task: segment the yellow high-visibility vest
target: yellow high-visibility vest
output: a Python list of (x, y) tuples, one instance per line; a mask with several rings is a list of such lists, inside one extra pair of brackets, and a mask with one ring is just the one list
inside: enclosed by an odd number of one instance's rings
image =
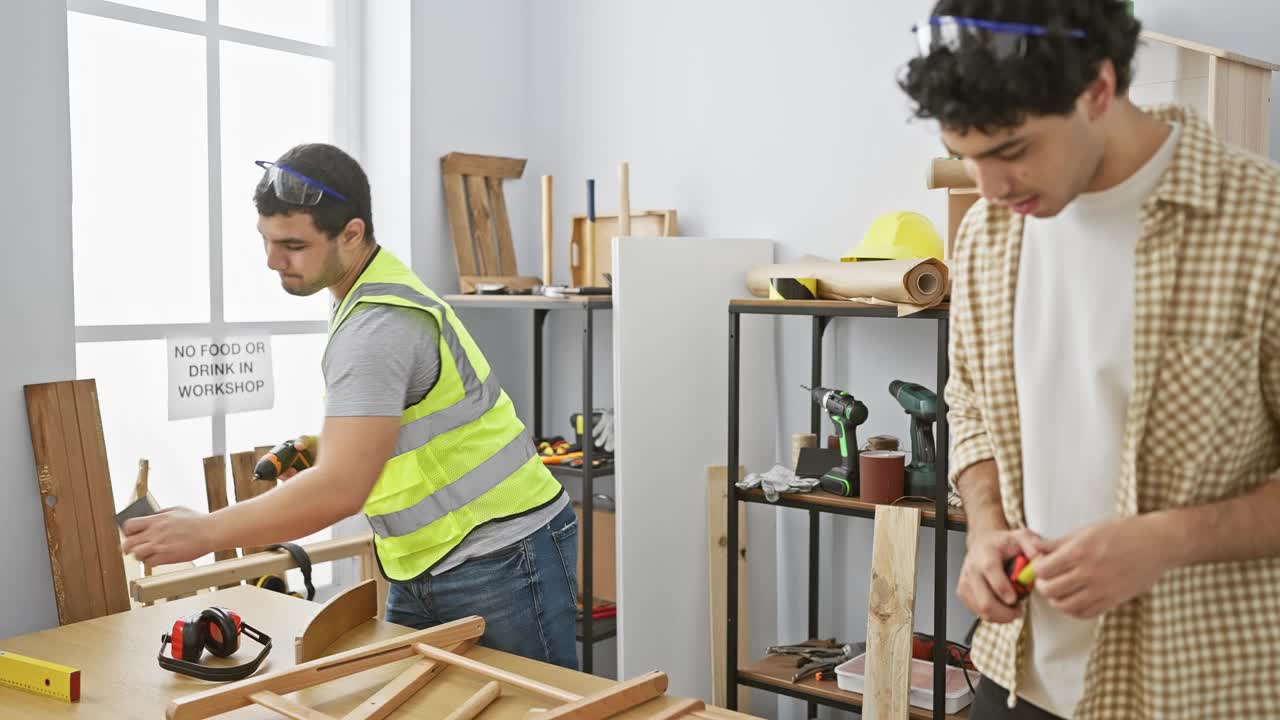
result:
[(492, 374), (488, 362), (453, 311), (408, 268), (385, 249), (380, 248), (341, 303), (330, 324), (329, 340), (356, 306), (366, 302), (418, 309), (433, 316), (440, 328), (440, 368), (437, 382), (423, 399), (403, 412), (396, 448), (366, 500), (363, 511), (372, 526), (378, 558), (387, 577), (398, 582), (414, 579), (441, 561), (476, 528), (489, 522), (514, 517), (542, 508), (558, 498), (563, 489), (541, 461), (511, 401)]

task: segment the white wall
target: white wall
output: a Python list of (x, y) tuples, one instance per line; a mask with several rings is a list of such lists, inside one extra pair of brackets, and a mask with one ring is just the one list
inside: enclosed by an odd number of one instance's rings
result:
[(71, 197), (66, 15), (64, 4), (37, 0), (9, 0), (0, 4), (0, 77), (0, 97), (4, 97), (4, 111), (0, 113), (0, 142), (5, 160), (0, 169), (0, 215), (7, 221), (5, 248), (9, 270), (0, 286), (0, 304), (12, 310), (4, 314), (6, 341), (0, 344), (0, 457), (5, 458), (5, 478), (0, 484), (0, 546), (5, 548), (3, 571), (6, 581), (0, 584), (0, 638), (55, 626), (57, 619), (23, 390), (25, 384), (75, 379), (75, 360), (71, 249)]

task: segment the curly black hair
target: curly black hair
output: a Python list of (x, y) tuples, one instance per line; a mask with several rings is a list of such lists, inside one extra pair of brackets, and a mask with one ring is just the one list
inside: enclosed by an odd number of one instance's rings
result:
[[(1051, 29), (1047, 35), (1026, 37), (1025, 54), (999, 60), (982, 41), (966, 39), (956, 51), (942, 47), (909, 62), (898, 84), (915, 102), (914, 113), (917, 118), (938, 120), (943, 127), (963, 134), (974, 128), (984, 132), (1015, 127), (1029, 116), (1066, 115), (1073, 111), (1077, 98), (1096, 77), (1102, 60), (1111, 59), (1117, 74), (1116, 94), (1126, 93), (1132, 76), (1132, 63), (1141, 26), (1122, 0), (939, 0), (931, 15), (964, 17), (1042, 25)], [(1067, 30), (1084, 30), (1085, 38), (1070, 37)]]
[(348, 198), (349, 202), (326, 193), (315, 206), (302, 206), (286, 203), (277, 197), (265, 173), (255, 189), (254, 202), (259, 214), (265, 217), (301, 212), (311, 215), (317, 228), (331, 238), (339, 234), (351, 219), (361, 218), (365, 225), (365, 242), (370, 243), (375, 240), (371, 210), (371, 193), (367, 175), (356, 160), (339, 148), (329, 144), (314, 143), (295, 146), (275, 161), (330, 187)]

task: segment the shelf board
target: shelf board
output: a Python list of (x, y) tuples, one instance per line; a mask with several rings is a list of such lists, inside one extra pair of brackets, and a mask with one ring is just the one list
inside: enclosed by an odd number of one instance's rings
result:
[[(738, 669), (738, 683), (855, 712), (861, 712), (862, 694), (840, 690), (835, 679), (819, 681), (811, 677), (796, 683), (791, 682), (790, 678), (795, 671), (795, 658), (786, 656), (770, 656)], [(918, 720), (932, 720), (932, 711), (912, 706), (909, 712), (909, 717)], [(969, 708), (965, 707), (958, 714), (946, 715), (947, 718), (961, 719), (969, 717)]]
[[(573, 467), (566, 465), (547, 465), (546, 467), (556, 476), (565, 476), (577, 478), (582, 478), (585, 473), (584, 469), (579, 467)], [(592, 474), (593, 479), (605, 477), (612, 477), (615, 473), (615, 466), (611, 461), (600, 467), (593, 469)]]
[[(756, 298), (731, 299), (728, 306), (731, 311), (746, 314), (766, 314), (855, 317), (875, 317), (898, 318), (898, 308), (850, 301), (808, 300), (772, 300)], [(901, 319), (940, 319), (949, 317), (949, 303), (943, 303), (936, 307), (906, 316)]]
[(532, 310), (600, 310), (612, 308), (612, 295), (589, 295), (560, 298), (553, 298), (537, 295), (499, 295), (453, 294), (443, 296), (443, 300), (451, 306), (457, 308), (463, 307), (472, 308), (508, 308)]
[[(776, 503), (768, 502), (763, 492), (757, 488), (750, 490), (737, 490), (738, 498), (745, 502), (752, 502), (775, 506), (798, 508), (851, 516), (873, 518), (878, 504), (865, 501), (855, 497), (843, 497), (818, 489), (805, 493), (794, 493), (781, 495)], [(920, 501), (911, 500), (894, 503), (899, 507), (912, 507), (921, 510), (923, 526), (933, 527), (936, 517), (935, 503), (929, 501)], [(963, 509), (951, 507), (947, 514), (947, 528), (959, 531), (967, 530), (967, 519)]]
[[(599, 642), (616, 636), (617, 632), (617, 616), (610, 618), (606, 618), (593, 621), (592, 626), (593, 642)], [(582, 620), (577, 620), (576, 636), (579, 643), (584, 640)]]

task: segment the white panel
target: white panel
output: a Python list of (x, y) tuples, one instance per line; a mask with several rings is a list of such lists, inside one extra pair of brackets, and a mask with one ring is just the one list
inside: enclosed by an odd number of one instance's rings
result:
[(219, 20), (222, 25), (323, 45), (332, 45), (334, 33), (334, 0), (271, 0), (267, 3), (260, 0), (219, 0)]
[[(748, 295), (743, 281), (748, 268), (773, 261), (773, 241), (689, 238), (619, 238), (614, 240), (614, 368), (617, 445), (617, 543), (619, 596), (619, 677), (629, 677), (656, 667), (670, 674), (670, 694), (711, 699), (711, 678), (705, 480), (708, 466), (726, 464), (728, 355), (728, 300)], [(774, 388), (774, 321), (766, 316), (743, 316), (741, 334), (741, 463), (754, 470), (773, 462), (777, 402)]]

